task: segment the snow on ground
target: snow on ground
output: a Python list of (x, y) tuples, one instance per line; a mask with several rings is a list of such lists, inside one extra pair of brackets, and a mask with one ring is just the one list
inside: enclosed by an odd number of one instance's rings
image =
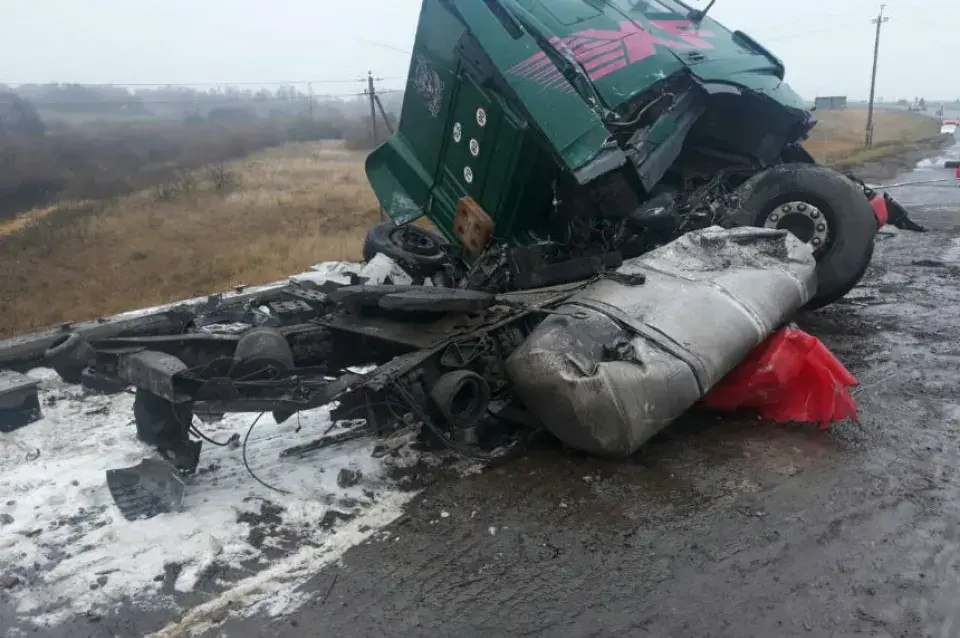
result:
[(960, 262), (960, 238), (955, 238), (951, 240), (951, 246), (943, 253), (943, 260), (951, 265)]
[[(0, 577), (7, 579), (0, 596), (14, 603), (20, 620), (51, 626), (78, 614), (100, 613), (121, 602), (153, 609), (171, 608), (191, 592), (202, 592), (209, 608), (228, 598), (244, 604), (231, 606), (248, 614), (258, 610), (280, 612), (297, 603), (292, 591), (312, 573), (396, 518), (414, 494), (398, 488), (387, 476), (391, 460), (371, 457), (375, 442), (369, 438), (347, 443), (301, 458), (280, 459), (280, 450), (319, 438), (330, 425), (326, 408), (304, 413), (279, 426), (266, 414), (252, 433), (248, 447), (250, 466), (265, 482), (290, 492), (287, 496), (259, 485), (244, 468), (239, 448), (204, 446), (197, 475), (187, 479), (182, 511), (145, 520), (125, 521), (113, 503), (105, 483), (105, 469), (134, 465), (154, 451), (136, 440), (132, 416), (133, 395), (101, 396), (64, 383), (52, 371), (40, 369), (29, 374), (42, 379), (41, 392), (44, 419), (14, 432), (0, 435)], [(255, 415), (230, 415), (217, 424), (198, 423), (205, 434), (223, 442), (234, 432), (243, 436)], [(360, 471), (359, 483), (346, 487), (337, 484), (341, 469)], [(410, 463), (409, 455), (398, 462)]]

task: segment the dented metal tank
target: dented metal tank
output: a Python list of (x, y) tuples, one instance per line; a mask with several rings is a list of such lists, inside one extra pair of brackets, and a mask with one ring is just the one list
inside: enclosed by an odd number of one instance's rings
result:
[(639, 258), (626, 261), (615, 276), (604, 278), (579, 292), (542, 322), (506, 362), (516, 394), (544, 426), (567, 445), (593, 454), (626, 458), (698, 401), (759, 344), (788, 321), (816, 292), (815, 261), (810, 248), (787, 231), (752, 228), (725, 229), (715, 227), (693, 232)]

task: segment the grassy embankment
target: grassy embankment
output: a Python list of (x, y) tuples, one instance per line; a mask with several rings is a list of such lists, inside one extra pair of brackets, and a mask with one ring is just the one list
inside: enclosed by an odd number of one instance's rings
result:
[(838, 167), (851, 166), (875, 160), (896, 153), (905, 147), (916, 142), (936, 138), (939, 134), (940, 124), (938, 120), (918, 114), (900, 111), (876, 110), (874, 121), (874, 145), (870, 148), (864, 148), (867, 113), (866, 109), (852, 109), (844, 111), (829, 111), (814, 113), (819, 122), (804, 145), (819, 162)]
[[(278, 280), (320, 261), (359, 258), (364, 232), (378, 220), (377, 205), (363, 173), (362, 154), (340, 150), (323, 143), (302, 143), (272, 149), (232, 163), (223, 170), (197, 171), (189, 188), (166, 190), (159, 187), (104, 201), (68, 202), (40, 210), (0, 227), (0, 335), (12, 335), (70, 320), (81, 320), (222, 290), (237, 284), (254, 284)], [(861, 149), (865, 114), (859, 111), (819, 113), (821, 121), (807, 147), (821, 162), (846, 164), (865, 161), (897, 150), (899, 145), (934, 136), (939, 128), (933, 120), (905, 113), (878, 112), (875, 149)]]

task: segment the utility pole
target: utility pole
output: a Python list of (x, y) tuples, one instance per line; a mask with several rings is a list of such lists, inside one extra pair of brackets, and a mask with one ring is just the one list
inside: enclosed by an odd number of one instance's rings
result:
[[(375, 149), (378, 143), (377, 122), (377, 108), (379, 104), (379, 98), (376, 93), (375, 82), (383, 79), (381, 78), (374, 78), (372, 71), (368, 71), (368, 75), (366, 79), (367, 85), (367, 89), (363, 92), (368, 97), (370, 105), (371, 129), (372, 143), (371, 149)], [(386, 213), (382, 206), (379, 209), (381, 221), (387, 219)], [(385, 122), (388, 128), (391, 127), (385, 117)]]
[(310, 120), (313, 120), (313, 116), (314, 96), (312, 86), (312, 82), (308, 84), (308, 95), (309, 99), (308, 108), (308, 116)]
[(866, 132), (865, 146), (869, 147), (873, 145), (874, 107), (874, 103), (877, 71), (881, 30), (883, 24), (889, 21), (889, 17), (884, 16), (885, 4), (881, 4), (878, 16), (872, 20), (876, 27), (875, 43), (874, 52), (872, 73)]
[(371, 71), (368, 71), (368, 76), (367, 80), (368, 84), (368, 88), (366, 92), (369, 98), (371, 119), (372, 135), (372, 148), (376, 148), (378, 142), (377, 127), (377, 100), (375, 88), (375, 81)]

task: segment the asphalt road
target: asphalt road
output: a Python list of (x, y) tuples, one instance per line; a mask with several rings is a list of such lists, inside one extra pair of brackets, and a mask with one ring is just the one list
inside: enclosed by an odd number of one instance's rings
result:
[[(960, 191), (956, 187), (897, 189), (896, 194), (931, 232), (886, 234), (879, 238), (874, 263), (862, 285), (844, 301), (799, 321), (804, 328), (820, 337), (859, 379), (860, 424), (842, 424), (829, 431), (694, 414), (651, 443), (629, 464), (616, 464), (574, 455), (559, 449), (542, 449), (483, 474), (434, 484), (384, 539), (349, 550), (341, 564), (320, 572), (307, 588), (311, 600), (292, 616), (228, 623), (209, 635), (284, 636), (960, 636), (960, 286)], [(911, 173), (917, 179), (949, 176), (942, 170)], [(960, 158), (960, 146), (946, 151)]]

